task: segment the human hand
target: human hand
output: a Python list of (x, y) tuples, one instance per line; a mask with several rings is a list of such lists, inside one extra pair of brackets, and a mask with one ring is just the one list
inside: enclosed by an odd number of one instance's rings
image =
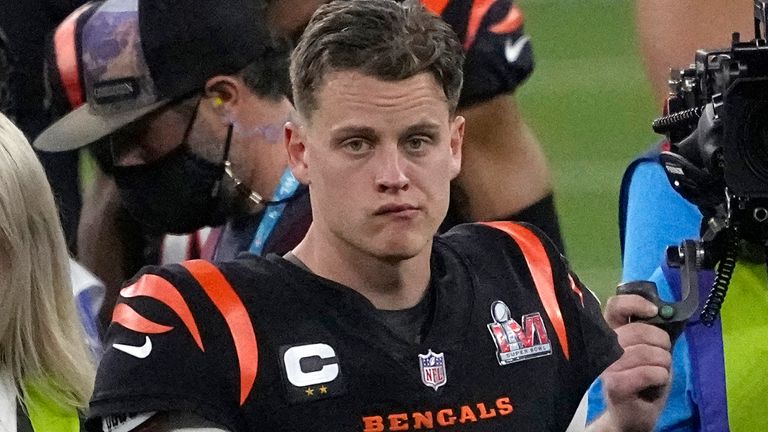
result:
[(607, 410), (602, 421), (605, 426), (602, 430), (639, 431), (651, 431), (664, 405), (670, 381), (670, 370), (672, 361), (670, 337), (665, 331), (655, 326), (634, 320), (653, 317), (657, 314), (657, 306), (638, 295), (619, 295), (610, 298), (607, 303), (604, 315), (610, 327), (616, 331), (619, 343), (625, 351), (621, 358), (604, 371), (601, 376), (606, 402)]

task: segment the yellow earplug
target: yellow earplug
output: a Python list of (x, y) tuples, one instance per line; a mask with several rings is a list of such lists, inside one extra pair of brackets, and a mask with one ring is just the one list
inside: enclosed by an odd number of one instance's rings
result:
[(221, 97), (216, 96), (213, 101), (213, 105), (216, 107), (223, 105), (223, 101), (221, 98)]

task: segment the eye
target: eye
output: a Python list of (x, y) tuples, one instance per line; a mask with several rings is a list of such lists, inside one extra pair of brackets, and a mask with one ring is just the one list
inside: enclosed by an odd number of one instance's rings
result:
[(431, 139), (429, 137), (421, 136), (415, 136), (408, 139), (406, 143), (406, 150), (413, 152), (419, 152), (425, 150), (426, 146), (427, 146), (431, 143)]
[(363, 153), (371, 149), (372, 145), (368, 141), (363, 139), (358, 138), (356, 139), (350, 139), (344, 142), (342, 146), (348, 151), (352, 153)]

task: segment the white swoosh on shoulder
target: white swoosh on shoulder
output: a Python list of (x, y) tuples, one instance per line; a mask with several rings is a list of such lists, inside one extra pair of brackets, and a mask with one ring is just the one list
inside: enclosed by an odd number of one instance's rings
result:
[(510, 63), (514, 63), (518, 59), (522, 52), (525, 46), (531, 38), (527, 34), (518, 39), (513, 43), (509, 37), (506, 41), (504, 50), (506, 59)]
[(149, 337), (145, 335), (145, 341), (143, 345), (139, 346), (128, 345), (115, 343), (112, 346), (116, 349), (130, 355), (140, 359), (144, 359), (151, 353), (152, 347), (152, 343)]

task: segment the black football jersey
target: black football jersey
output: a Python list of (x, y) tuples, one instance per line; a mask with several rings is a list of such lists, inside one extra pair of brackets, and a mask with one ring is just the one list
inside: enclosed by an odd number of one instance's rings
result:
[[(310, 273), (274, 254), (265, 258), (250, 256), (215, 265), (201, 261), (145, 270), (122, 291), (107, 337), (107, 349), (100, 365), (90, 412), (99, 431), (99, 417), (150, 411), (189, 411), (237, 432), (274, 431), (386, 431), (415, 430), (500, 431), (564, 431), (588, 385), (622, 353), (613, 332), (604, 323), (594, 296), (572, 275), (555, 248), (532, 229), (509, 223), (497, 223), (497, 227), (476, 224), (459, 226), (434, 240), (430, 289), (433, 303), (422, 342), (415, 344), (392, 332), (367, 298), (349, 288)], [(517, 242), (502, 228), (517, 235)]]
[(457, 33), (465, 48), (466, 58), (464, 69), (464, 84), (460, 98), (459, 107), (465, 107), (504, 94), (513, 92), (530, 74), (534, 68), (533, 54), (529, 38), (523, 31), (523, 14), (513, 0), (421, 0), (426, 7), (443, 18)]

